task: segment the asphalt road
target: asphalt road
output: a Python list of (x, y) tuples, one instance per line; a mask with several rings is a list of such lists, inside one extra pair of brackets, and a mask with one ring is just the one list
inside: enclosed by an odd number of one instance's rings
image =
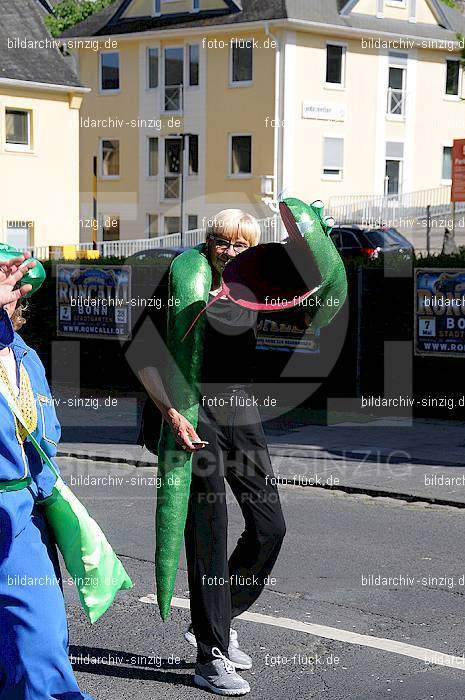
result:
[[(461, 657), (465, 654), (465, 565), (463, 556), (465, 520), (464, 510), (303, 487), (283, 486), (280, 491), (288, 529), (282, 553), (272, 574), (274, 578), (251, 611), (275, 618), (282, 617), (421, 647), (437, 652), (436, 663), (354, 643), (319, 637), (302, 631), (244, 620), (235, 621), (242, 647), (254, 657), (254, 670), (244, 673), (251, 685), (254, 699), (323, 698), (330, 700), (405, 700), (462, 700), (465, 694), (465, 670), (445, 667), (443, 654)], [(153, 470), (61, 459), (63, 474), (105, 531), (135, 582), (134, 589), (120, 594), (111, 610), (92, 627), (86, 622), (72, 587), (65, 586), (70, 625), (71, 654), (81, 686), (97, 700), (164, 700), (168, 698), (198, 700), (209, 696), (192, 685), (195, 651), (182, 640), (188, 621), (188, 610), (174, 607), (169, 622), (162, 623), (155, 605), (139, 600), (154, 592), (154, 500)], [(232, 547), (243, 527), (239, 509), (230, 496), (230, 542)], [(187, 577), (183, 558), (174, 595), (187, 599)], [(93, 485), (85, 485), (86, 476), (94, 479)]]

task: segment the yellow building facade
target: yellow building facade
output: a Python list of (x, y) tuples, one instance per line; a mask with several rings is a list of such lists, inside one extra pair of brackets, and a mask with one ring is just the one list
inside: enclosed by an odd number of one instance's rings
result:
[[(25, 0), (21, 7), (16, 3), (10, 3), (7, 10), (2, 12), (0, 60), (2, 68), (0, 80), (0, 180), (2, 184), (0, 203), (0, 240), (22, 248), (30, 247), (40, 255), (47, 257), (46, 249), (50, 245), (75, 244), (79, 242), (80, 229), (79, 212), (79, 112), (84, 94), (88, 92), (54, 43), (43, 22), (45, 12), (36, 0)], [(24, 21), (24, 12), (28, 17), (27, 27)]]
[(6, 87), (0, 83), (0, 180), (2, 184), (2, 194), (0, 208), (2, 241), (21, 247), (43, 248), (52, 245), (77, 244), (79, 239), (79, 107), (83, 96), (64, 92), (45, 91), (41, 89), (32, 89), (27, 84), (23, 87)]
[(113, 15), (98, 15), (68, 31), (68, 46), (78, 57), (80, 80), (92, 89), (81, 110), (80, 172), (82, 240), (89, 240), (92, 217), (93, 161), (98, 162), (97, 195), (101, 238), (107, 240), (145, 238), (180, 231), (201, 227), (223, 207), (240, 207), (262, 218), (271, 214), (266, 202), (283, 195), (327, 201), (354, 195), (396, 194), (436, 188), (449, 183), (452, 140), (465, 136), (464, 86), (459, 35), (465, 28), (464, 17), (437, 0), (329, 0), (324, 4), (291, 2), (224, 2), (220, 0), (126, 0), (115, 3)]

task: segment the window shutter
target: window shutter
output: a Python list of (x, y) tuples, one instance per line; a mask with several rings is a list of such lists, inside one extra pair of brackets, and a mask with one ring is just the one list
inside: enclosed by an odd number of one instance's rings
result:
[(398, 52), (394, 51), (389, 51), (389, 65), (392, 66), (392, 65), (397, 66), (407, 67), (408, 58), (408, 54)]
[(344, 139), (329, 137), (324, 139), (324, 169), (337, 170), (337, 169), (341, 170), (343, 167), (343, 161)]
[(404, 155), (404, 144), (401, 142), (386, 142), (386, 159), (403, 159)]

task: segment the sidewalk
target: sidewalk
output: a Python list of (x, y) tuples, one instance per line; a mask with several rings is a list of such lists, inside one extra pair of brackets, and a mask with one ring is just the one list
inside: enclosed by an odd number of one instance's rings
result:
[[(281, 481), (300, 486), (316, 486), (369, 494), (390, 496), (465, 507), (465, 425), (456, 421), (415, 420), (412, 426), (385, 424), (379, 420), (359, 425), (344, 423), (333, 426), (310, 425), (288, 428), (267, 424), (266, 432), (275, 475)], [(139, 467), (156, 467), (157, 459), (141, 446), (126, 444), (66, 442), (60, 444), (59, 456), (74, 457), (91, 460), (126, 464)]]

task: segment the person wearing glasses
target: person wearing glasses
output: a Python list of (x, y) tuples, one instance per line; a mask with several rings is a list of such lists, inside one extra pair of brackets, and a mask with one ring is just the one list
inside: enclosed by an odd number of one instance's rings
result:
[[(238, 306), (223, 296), (206, 309), (199, 418), (196, 430), (170, 401), (170, 387), (164, 385), (160, 372), (153, 366), (143, 367), (138, 373), (149, 395), (174, 433), (177, 443), (193, 454), (192, 475), (185, 539), (192, 623), (185, 634), (185, 640), (198, 649), (194, 683), (220, 695), (244, 695), (250, 691), (249, 683), (236, 672), (252, 668), (252, 658), (239, 647), (237, 631), (231, 628), (231, 620), (250, 608), (262, 591), (279, 554), (286, 528), (262, 426), (252, 387), (257, 331), (257, 312)], [(220, 211), (209, 224), (204, 249), (212, 271), (211, 298), (221, 293), (222, 274), (229, 261), (260, 241), (260, 227), (255, 217), (236, 209)], [(243, 513), (245, 527), (229, 559), (227, 552), (227, 510), (225, 480), (229, 485)]]

